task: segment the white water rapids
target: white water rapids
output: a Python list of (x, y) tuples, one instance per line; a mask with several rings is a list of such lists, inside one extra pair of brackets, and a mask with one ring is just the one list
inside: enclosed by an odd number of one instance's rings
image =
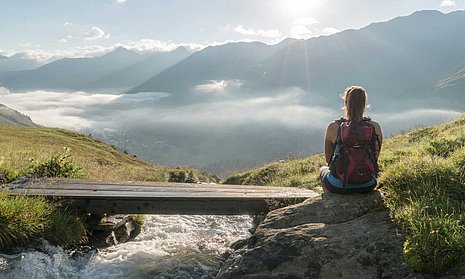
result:
[(101, 250), (97, 253), (90, 253), (73, 257), (59, 247), (44, 244), (36, 250), (29, 249), (13, 255), (6, 255), (0, 254), (0, 278), (10, 279), (23, 278), (76, 278), (80, 279), (89, 278), (202, 278), (213, 278), (218, 270), (221, 260), (221, 254), (228, 250), (231, 244), (250, 235), (248, 229), (252, 227), (252, 218), (248, 216), (178, 216), (146, 215), (146, 222), (140, 235), (133, 241)]

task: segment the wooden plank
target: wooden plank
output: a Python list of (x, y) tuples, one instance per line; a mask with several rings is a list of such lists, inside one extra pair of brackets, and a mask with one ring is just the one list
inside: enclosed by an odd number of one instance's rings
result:
[(51, 188), (58, 187), (67, 187), (71, 188), (78, 187), (91, 187), (95, 186), (100, 187), (113, 187), (111, 186), (130, 188), (136, 186), (152, 188), (154, 187), (169, 188), (197, 188), (214, 189), (223, 188), (246, 189), (264, 190), (264, 191), (272, 189), (286, 189), (289, 191), (294, 191), (299, 192), (303, 190), (308, 192), (308, 190), (299, 188), (285, 187), (245, 185), (208, 184), (188, 183), (160, 182), (151, 182), (129, 181), (109, 181), (87, 180), (63, 179), (40, 179), (25, 184), (26, 187), (47, 187)]
[(156, 198), (167, 197), (165, 198), (174, 197), (183, 197), (187, 198), (192, 197), (218, 198), (225, 197), (237, 198), (238, 199), (251, 197), (256, 198), (283, 198), (306, 197), (310, 195), (303, 193), (294, 194), (274, 192), (275, 193), (247, 192), (146, 192), (118, 191), (101, 191), (79, 190), (58, 190), (36, 189), (15, 189), (10, 191), (11, 194), (36, 195), (58, 197), (123, 197), (132, 198), (145, 197)]
[(122, 181), (97, 181), (54, 179), (42, 179), (44, 180), (33, 181), (17, 187), (10, 188), (10, 195), (30, 195), (41, 196), (60, 201), (67, 209), (83, 213), (106, 214), (140, 213), (145, 214), (216, 214), (220, 215), (239, 214), (255, 214), (267, 211), (270, 201), (281, 203), (295, 203), (300, 202), (309, 197), (317, 195), (315, 192), (305, 189), (281, 187), (276, 187), (241, 185), (166, 183)]
[(220, 184), (216, 185), (191, 184), (175, 183), (169, 183), (167, 186), (157, 182), (155, 185), (131, 186), (120, 184), (115, 184), (106, 182), (103, 184), (94, 182), (90, 184), (87, 184), (88, 181), (70, 181), (73, 183), (68, 183), (68, 181), (59, 180), (57, 181), (50, 181), (53, 183), (47, 183), (51, 180), (45, 180), (43, 184), (39, 182), (26, 184), (22, 189), (67, 190), (80, 190), (103, 191), (120, 191), (143, 192), (181, 192), (186, 193), (193, 192), (197, 193), (202, 192), (221, 192), (240, 193), (244, 192), (251, 193), (282, 193), (294, 195), (304, 194), (311, 192), (310, 190), (304, 189), (285, 187), (253, 186), (247, 186), (237, 187), (237, 185), (224, 185)]
[(71, 190), (94, 191), (120, 191), (143, 192), (212, 192), (235, 192), (239, 193), (243, 192), (258, 193), (287, 193), (291, 194), (293, 193), (298, 194), (303, 192), (301, 191), (290, 190), (289, 188), (281, 188), (269, 187), (265, 189), (256, 189), (252, 187), (248, 188), (237, 188), (233, 186), (220, 186), (215, 188), (195, 187), (176, 187), (172, 188), (168, 187), (150, 187), (115, 185), (107, 186), (109, 185), (70, 185), (57, 185), (53, 187), (43, 187), (37, 186), (31, 187), (27, 187), (27, 189), (38, 189), (50, 191), (53, 190)]

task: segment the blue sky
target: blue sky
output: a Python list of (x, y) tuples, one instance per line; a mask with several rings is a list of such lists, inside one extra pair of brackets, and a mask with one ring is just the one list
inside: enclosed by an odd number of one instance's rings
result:
[(465, 9), (465, 0), (393, 0), (389, 1), (373, 0), (228, 0), (204, 0), (188, 1), (168, 0), (162, 1), (148, 0), (0, 0), (0, 53), (8, 55), (18, 52), (27, 52), (44, 55), (70, 56), (91, 55), (104, 52), (115, 46), (121, 45), (141, 51), (169, 50), (183, 44), (198, 48), (208, 45), (220, 44), (227, 41), (256, 40), (268, 43), (276, 43), (287, 37), (306, 38), (329, 34), (351, 28), (361, 28), (373, 22), (385, 21), (395, 17), (410, 14), (417, 10), (434, 9), (447, 13), (456, 10)]

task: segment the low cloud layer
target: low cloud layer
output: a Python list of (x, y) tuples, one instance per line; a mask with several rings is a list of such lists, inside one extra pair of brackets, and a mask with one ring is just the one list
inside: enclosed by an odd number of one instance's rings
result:
[[(23, 93), (15, 93), (3, 88), (0, 92), (0, 102), (32, 117), (35, 122), (46, 126), (59, 127), (76, 130), (80, 130), (96, 128), (117, 128), (121, 126), (136, 126), (140, 123), (155, 125), (170, 125), (174, 127), (204, 125), (219, 127), (255, 123), (256, 125), (273, 123), (296, 128), (311, 128), (328, 122), (336, 112), (322, 107), (308, 107), (301, 104), (302, 91), (295, 89), (290, 89), (270, 97), (255, 97), (241, 98), (229, 97), (224, 100), (199, 104), (185, 105), (181, 107), (165, 107), (158, 105), (158, 100), (169, 95), (164, 93), (144, 93), (120, 95), (102, 94), (91, 94), (84, 92), (61, 93), (59, 92), (35, 91)], [(216, 88), (201, 87), (197, 90), (213, 92), (226, 89), (222, 86), (228, 82), (218, 81), (211, 86)]]
[[(284, 90), (265, 92), (242, 92), (240, 81), (226, 81), (216, 80), (194, 88), (191, 94), (199, 94), (213, 97), (208, 101), (183, 105), (163, 105), (162, 98), (169, 98), (170, 94), (152, 92), (116, 95), (108, 94), (91, 94), (84, 92), (63, 93), (59, 92), (37, 91), (16, 93), (0, 87), (0, 102), (31, 117), (36, 123), (51, 127), (59, 127), (89, 133), (149, 160), (159, 163), (176, 164), (187, 164), (208, 169), (217, 173), (253, 166), (268, 161), (286, 158), (286, 154), (298, 154), (307, 155), (321, 151), (322, 142), (327, 125), (343, 113), (337, 105), (326, 107), (318, 104), (311, 94), (298, 88), (288, 88)], [(435, 124), (451, 120), (460, 116), (460, 112), (447, 110), (418, 108), (395, 113), (384, 113), (368, 112), (381, 125), (385, 136), (418, 127)], [(238, 162), (231, 166), (230, 162)]]
[(372, 114), (373, 118), (380, 121), (383, 126), (383, 131), (387, 136), (391, 135), (396, 134), (402, 131), (407, 131), (415, 128), (433, 125), (453, 120), (463, 115), (463, 112), (453, 111), (449, 110), (433, 109), (416, 109), (412, 110), (395, 113)]
[[(230, 93), (235, 91), (240, 85), (240, 81), (213, 81), (209, 84), (199, 85), (194, 89), (198, 92), (227, 94), (216, 101), (199, 104), (184, 105), (180, 107), (162, 106), (158, 102), (160, 98), (169, 97), (168, 93), (145, 93), (117, 95), (107, 94), (92, 94), (84, 92), (76, 92), (68, 93), (44, 91), (34, 91), (22, 93), (12, 92), (5, 88), (0, 88), (0, 102), (32, 117), (34, 121), (45, 126), (58, 127), (76, 130), (85, 130), (95, 128), (117, 128), (122, 125), (127, 126), (136, 126), (140, 123), (155, 125), (189, 126), (206, 125), (217, 127), (255, 123), (256, 125), (273, 123), (297, 129), (321, 128), (342, 113), (340, 109), (315, 106), (304, 105), (302, 99), (310, 99), (303, 90), (292, 88), (267, 95), (240, 97)], [(462, 114), (456, 111), (433, 109), (416, 109), (395, 113), (369, 113), (383, 125), (388, 133), (393, 133), (421, 126), (434, 124), (450, 120), (458, 117)]]

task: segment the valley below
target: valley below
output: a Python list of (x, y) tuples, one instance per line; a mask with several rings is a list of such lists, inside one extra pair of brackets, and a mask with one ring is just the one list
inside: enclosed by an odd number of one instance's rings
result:
[[(185, 165), (206, 170), (222, 176), (269, 162), (284, 159), (302, 158), (322, 151), (322, 144), (327, 125), (333, 120), (342, 116), (341, 103), (335, 103), (330, 106), (319, 100), (318, 96), (314, 96), (298, 88), (288, 88), (259, 95), (252, 92), (239, 92), (227, 87), (221, 89), (221, 99), (214, 96), (207, 101), (178, 105), (167, 102), (171, 97), (169, 93), (148, 92), (132, 94), (113, 94), (89, 93), (81, 91), (68, 93), (44, 91), (12, 92), (4, 88), (0, 89), (0, 102), (31, 117), (35, 123), (43, 126), (64, 128), (80, 132), (102, 140), (122, 150), (151, 162), (168, 166)], [(394, 102), (373, 103), (367, 114), (382, 124), (384, 136), (396, 134), (411, 129), (449, 121), (460, 116), (461, 112), (450, 109), (413, 107), (398, 109)]]

